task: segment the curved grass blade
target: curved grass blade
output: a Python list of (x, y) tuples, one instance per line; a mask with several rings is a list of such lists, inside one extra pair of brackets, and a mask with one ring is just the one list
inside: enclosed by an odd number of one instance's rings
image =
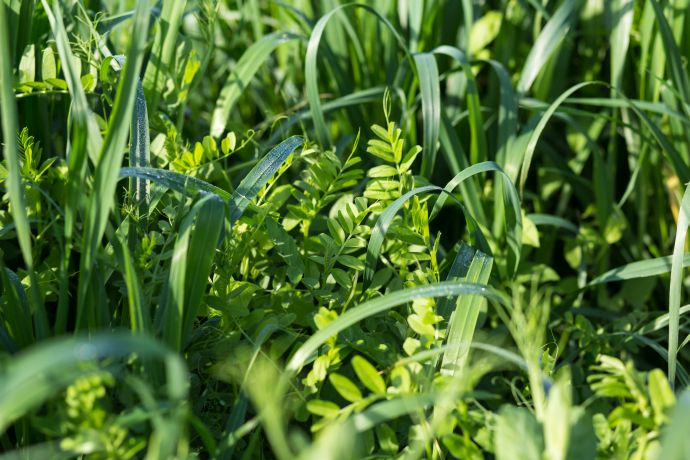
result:
[(581, 82), (564, 91), (548, 108), (541, 117), (538, 123), (532, 132), (525, 150), (521, 155), (516, 155), (512, 156), (514, 161), (521, 161), (521, 168), (516, 164), (506, 165), (506, 169), (520, 169), (519, 190), (523, 192), (529, 170), (536, 146), (542, 133), (548, 122), (559, 107), (568, 97), (580, 89), (587, 86), (594, 85), (605, 85), (601, 82)]
[(437, 200), (430, 215), (430, 219), (436, 216), (444, 204), (448, 196), (453, 196), (452, 193), (458, 185), (473, 176), (480, 173), (493, 171), (499, 174), (502, 178), (503, 193), (506, 207), (510, 212), (506, 214), (505, 224), (508, 249), (508, 273), (510, 277), (515, 276), (520, 260), (520, 255), (522, 244), (522, 212), (520, 206), (520, 201), (516, 190), (509, 176), (494, 162), (488, 161), (470, 166), (462, 171), (452, 179), (448, 183), (444, 188), (444, 192)]
[(319, 46), (326, 26), (336, 13), (346, 8), (355, 7), (359, 7), (372, 14), (388, 28), (396, 39), (401, 49), (409, 56), (405, 43), (392, 24), (384, 16), (371, 6), (365, 4), (353, 3), (349, 3), (337, 7), (321, 17), (314, 27), (308, 43), (305, 59), (305, 85), (307, 98), (311, 112), (317, 139), (322, 146), (326, 147), (332, 144), (321, 105), (318, 87), (317, 55)]
[[(399, 197), (384, 210), (379, 217), (371, 234), (367, 247), (367, 253), (365, 262), (364, 279), (365, 288), (370, 283), (373, 278), (376, 266), (384, 239), (389, 227), (397, 213), (410, 198), (418, 194), (433, 191), (441, 193), (449, 193), (438, 186), (430, 185), (414, 189)], [(466, 212), (458, 200), (461, 207), (471, 233), (479, 246), (488, 250), (488, 245), (479, 228), (476, 222), (470, 214)]]
[(491, 344), (475, 342), (465, 343), (448, 344), (419, 352), (407, 357), (402, 358), (396, 361), (395, 365), (400, 366), (415, 362), (422, 362), (433, 359), (451, 349), (461, 347), (465, 347), (474, 348), (491, 353), (515, 365), (519, 368), (525, 371), (529, 371), (529, 366), (523, 357), (518, 354)]
[[(671, 271), (673, 263), (672, 256), (666, 256), (647, 260), (633, 262), (608, 271), (589, 282), (587, 286), (593, 286), (599, 284), (661, 275)], [(682, 266), (686, 267), (690, 266), (690, 252), (682, 257)]]
[(552, 215), (546, 214), (528, 214), (527, 216), (535, 225), (540, 226), (550, 226), (560, 228), (569, 232), (575, 235), (579, 234), (580, 230), (576, 225), (569, 221), (560, 217)]
[(226, 126), (231, 112), (236, 102), (259, 69), (278, 46), (292, 41), (300, 37), (293, 34), (281, 32), (266, 35), (247, 49), (232, 70), (221, 91), (215, 108), (212, 115), (211, 126), (211, 135), (215, 137), (221, 136)]
[[(668, 327), (670, 314), (668, 312), (657, 317), (652, 321), (637, 330), (637, 334), (645, 335), (662, 329)], [(679, 309), (679, 316), (682, 316), (690, 311), (690, 305), (685, 305)]]
[(284, 162), (294, 151), (298, 147), (303, 145), (304, 141), (302, 137), (298, 136), (292, 136), (281, 143), (268, 152), (261, 160), (240, 183), (236, 190), (232, 193), (231, 204), (230, 219), (233, 224), (241, 217), (248, 206), (259, 191), (263, 188)]
[(434, 284), (415, 287), (398, 291), (370, 300), (350, 309), (333, 321), (329, 325), (313, 334), (294, 354), (286, 366), (286, 373), (289, 377), (300, 370), (314, 352), (331, 337), (364, 319), (415, 299), (429, 297), (442, 297), (464, 295), (479, 295), (487, 298), (502, 305), (508, 305), (508, 299), (501, 293), (488, 286), (454, 281), (447, 281)]
[[(459, 138), (447, 114), (442, 112), (441, 117), (441, 130), (440, 134), (441, 148), (451, 173), (455, 175), (459, 174), (463, 169), (468, 167), (469, 163)], [(488, 229), (488, 222), (483, 208), (479, 186), (473, 179), (462, 183), (459, 186), (466, 206), (475, 219)]]
[(472, 69), (466, 56), (463, 52), (454, 47), (445, 45), (435, 48), (433, 54), (442, 54), (452, 58), (460, 64), (467, 81), (467, 90), (466, 99), (468, 108), (471, 136), (470, 159), (470, 164), (476, 163), (487, 160), (488, 158), (483, 118), (481, 112), (481, 107), (478, 90)]
[(78, 378), (93, 371), (92, 367), (83, 366), (84, 362), (106, 358), (120, 358), (136, 354), (140, 357), (149, 357), (163, 360), (167, 373), (167, 383), (165, 387), (170, 403), (179, 404), (187, 397), (187, 377), (185, 364), (181, 358), (150, 338), (119, 333), (108, 333), (94, 336), (90, 338), (79, 337), (51, 339), (17, 355), (4, 367), (0, 380), (0, 433), (4, 432), (17, 419), (39, 406), (52, 396)]
[(441, 105), (439, 75), (436, 60), (432, 53), (418, 53), (413, 55), (419, 80), (422, 103), (423, 131), (423, 150), (421, 170), (420, 174), (425, 177), (430, 179), (434, 172), (439, 138)]
[(541, 71), (566, 36), (570, 28), (571, 22), (575, 16), (576, 8), (581, 2), (581, 0), (565, 0), (544, 27), (539, 36), (533, 45), (523, 67), (520, 79), (517, 85), (517, 91), (520, 93), (526, 93), (530, 88)]
[[(105, 17), (97, 23), (97, 30), (100, 34), (105, 35), (120, 24), (130, 19), (134, 14), (134, 10), (130, 10), (118, 14)], [(158, 4), (151, 7), (151, 17), (154, 19), (159, 19), (161, 12)]]
[[(384, 87), (379, 86), (352, 93), (324, 103), (321, 106), (323, 113), (326, 113), (343, 108), (348, 108), (354, 106), (360, 106), (366, 103), (375, 102), (379, 102), (384, 94)], [(312, 116), (312, 112), (307, 108), (296, 113), (290, 116), (284, 121), (280, 125), (271, 136), (266, 143), (271, 145), (278, 141), (292, 126), (303, 120), (310, 120)]]
[(222, 189), (200, 179), (194, 177), (171, 171), (156, 168), (144, 167), (122, 167), (119, 172), (119, 178), (138, 178), (142, 180), (154, 182), (159, 185), (183, 194), (189, 196), (193, 196), (201, 192), (208, 193), (216, 195), (226, 202), (230, 200), (232, 196), (230, 193)]
[(178, 231), (178, 236), (174, 246), (167, 286), (165, 290), (161, 313), (161, 325), (163, 338), (175, 351), (181, 351), (186, 344), (199, 308), (204, 291), (208, 283), (208, 277), (224, 220), (224, 202), (213, 195), (208, 195), (197, 202), (185, 217)]

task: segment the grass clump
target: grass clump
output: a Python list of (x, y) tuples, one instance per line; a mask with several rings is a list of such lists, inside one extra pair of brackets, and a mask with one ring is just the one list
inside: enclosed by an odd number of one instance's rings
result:
[(383, 2), (372, 3), (179, 0), (145, 2), (21, 0), (0, 2), (0, 110), (3, 156), (0, 173), (0, 458), (494, 458), (498, 459), (685, 458), (688, 391), (685, 255), (690, 172), (687, 22), (678, 2), (587, 1)]

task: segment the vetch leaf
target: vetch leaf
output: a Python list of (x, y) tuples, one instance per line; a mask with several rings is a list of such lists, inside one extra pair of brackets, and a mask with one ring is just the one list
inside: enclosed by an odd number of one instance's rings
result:
[(374, 366), (369, 363), (366, 359), (358, 355), (353, 357), (351, 362), (357, 376), (364, 386), (374, 393), (379, 394), (385, 394), (386, 390), (385, 382)]
[(350, 402), (359, 402), (362, 398), (362, 394), (355, 384), (348, 378), (338, 373), (331, 373), (329, 376), (329, 381), (340, 395), (346, 400)]

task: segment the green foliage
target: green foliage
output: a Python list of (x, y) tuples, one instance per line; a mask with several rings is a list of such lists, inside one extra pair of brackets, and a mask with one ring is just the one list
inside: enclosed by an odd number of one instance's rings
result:
[(687, 246), (690, 164), (687, 1), (407, 1), (346, 4), (337, 0), (279, 2), (206, 0), (149, 2), (14, 0), (0, 4), (0, 104), (3, 154), (0, 173), (0, 450), (9, 458), (429, 458), (496, 459), (687, 458), (688, 366)]

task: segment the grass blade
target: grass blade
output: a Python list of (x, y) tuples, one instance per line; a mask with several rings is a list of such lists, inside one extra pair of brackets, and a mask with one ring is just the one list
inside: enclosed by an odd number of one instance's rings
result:
[[(458, 345), (457, 347), (450, 348), (443, 354), (441, 372), (451, 376), (462, 372), (468, 359), (468, 346), (462, 344), (468, 344), (472, 342), (480, 311), (486, 300), (480, 296), (459, 296), (456, 301), (456, 307), (449, 321), (446, 343), (451, 346)], [(492, 258), (478, 251), (474, 256), (464, 281), (469, 283), (488, 284), (493, 262)]]
[(4, 300), (3, 309), (0, 314), (0, 318), (6, 327), (9, 328), (9, 333), (14, 343), (20, 347), (25, 347), (33, 343), (34, 339), (34, 335), (31, 326), (31, 320), (30, 305), (23, 286), (18, 276), (12, 271), (6, 267), (0, 265), (0, 278), (4, 291), (3, 296)]
[[(187, 1), (183, 0), (163, 0), (162, 11), (152, 49), (152, 55), (145, 72), (143, 84), (149, 100), (149, 106), (153, 110), (157, 109), (159, 98), (164, 89), (164, 83), (174, 70), (175, 53), (180, 25)], [(140, 8), (138, 3), (134, 14), (135, 24), (139, 14), (144, 5)], [(150, 11), (147, 7), (145, 14), (148, 19)]]
[(435, 217), (443, 206), (448, 196), (453, 196), (452, 193), (458, 185), (475, 175), (485, 172), (493, 172), (497, 173), (502, 177), (503, 197), (506, 207), (510, 212), (506, 214), (505, 225), (506, 235), (508, 250), (508, 258), (507, 262), (508, 274), (511, 277), (515, 275), (520, 261), (520, 255), (522, 244), (522, 213), (520, 205), (520, 201), (515, 187), (507, 174), (494, 162), (488, 161), (470, 166), (462, 171), (452, 179), (448, 183), (444, 188), (444, 192), (437, 200), (430, 214), (430, 218)]
[(130, 251), (121, 241), (117, 236), (111, 240), (117, 257), (127, 289), (127, 298), (129, 309), (129, 313), (130, 329), (136, 333), (147, 333), (151, 331), (151, 319), (150, 312), (144, 298), (140, 282), (139, 281), (140, 277), (135, 268)]
[(173, 251), (169, 275), (160, 312), (160, 326), (164, 340), (176, 351), (181, 351), (186, 344), (193, 322), (197, 315), (203, 291), (208, 284), (207, 280), (224, 220), (224, 203), (213, 195), (208, 195), (197, 202), (185, 217), (178, 231), (178, 235)]
[(4, 4), (0, 9), (0, 116), (2, 123), (4, 146), (3, 154), (7, 164), (8, 174), (6, 185), (12, 210), (12, 216), (16, 229), (17, 237), (24, 261), (28, 269), (32, 271), (34, 262), (32, 252), (31, 231), (26, 210), (26, 204), (19, 163), (19, 147), (17, 143), (18, 127), (17, 111), (13, 87), (13, 79), (11, 53), (8, 46), (12, 41), (8, 35), (10, 31), (6, 18), (6, 8)]
[(438, 47), (434, 50), (434, 54), (442, 54), (450, 57), (455, 60), (462, 66), (463, 72), (467, 81), (467, 92), (466, 97), (468, 109), (471, 135), (470, 160), (470, 164), (486, 161), (488, 157), (484, 127), (478, 90), (472, 69), (468, 60), (464, 53), (458, 49), (454, 47), (444, 45)]
[(671, 269), (669, 293), (669, 311), (668, 376), (669, 382), (673, 388), (675, 384), (676, 376), (677, 358), (681, 299), (681, 295), (683, 288), (682, 277), (684, 262), (684, 251), (688, 227), (690, 224), (690, 187), (687, 187), (682, 200), (679, 212), (674, 246), (671, 264)]
[(681, 54), (670, 26), (657, 0), (649, 0), (653, 8), (657, 26), (662, 41), (667, 64), (670, 75), (676, 89), (686, 104), (682, 104), (685, 109), (686, 114), (690, 115), (690, 108), (687, 104), (690, 100), (690, 80), (683, 64)]
[(261, 160), (240, 183), (232, 195), (231, 204), (230, 219), (233, 224), (239, 219), (256, 195), (276, 172), (284, 162), (294, 151), (298, 147), (304, 144), (304, 140), (299, 136), (292, 136), (281, 143), (268, 152)]
[(600, 82), (583, 82), (573, 86), (561, 94), (548, 108), (541, 117), (538, 123), (532, 132), (525, 150), (521, 155), (511, 155), (512, 161), (521, 161), (522, 166), (518, 168), (518, 166), (512, 162), (506, 165), (506, 169), (520, 169), (519, 190), (523, 192), (529, 170), (536, 146), (542, 133), (548, 122), (562, 103), (572, 94), (584, 87), (592, 85), (604, 85)]
[(170, 189), (190, 197), (200, 193), (210, 193), (216, 195), (225, 201), (230, 201), (232, 195), (228, 192), (222, 189), (202, 180), (191, 176), (162, 169), (146, 167), (122, 167), (119, 172), (120, 179), (127, 178), (138, 178), (143, 181), (148, 181), (153, 182), (160, 186)]
[[(132, 119), (130, 129), (130, 140), (129, 163), (131, 167), (148, 167), (150, 164), (150, 142), (148, 117), (146, 101), (141, 81), (137, 78), (135, 99)], [(140, 231), (146, 232), (146, 223), (150, 196), (149, 183), (145, 178), (137, 177), (133, 177), (130, 181), (130, 196), (131, 202), (136, 212), (136, 216), (140, 222)]]
[(440, 101), (440, 84), (437, 64), (434, 56), (430, 53), (419, 53), (413, 55), (416, 66), (417, 76), (419, 80), (422, 103), (423, 131), (423, 150), (421, 170), (420, 174), (430, 179), (435, 169), (435, 164), (437, 152), (440, 127), (441, 99)]
[(508, 301), (503, 294), (490, 287), (477, 284), (454, 281), (447, 281), (434, 284), (415, 287), (398, 291), (370, 300), (350, 309), (314, 334), (295, 352), (286, 367), (287, 375), (291, 375), (300, 370), (312, 354), (331, 337), (366, 318), (419, 298), (457, 296), (462, 294), (483, 296), (502, 305), (507, 305)]
[[(608, 271), (589, 282), (588, 286), (593, 286), (599, 284), (641, 278), (661, 275), (670, 272), (673, 264), (672, 256), (666, 256), (653, 259), (633, 262)], [(685, 254), (682, 258), (682, 266), (686, 267), (690, 266), (690, 254)]]
[(97, 252), (106, 224), (108, 217), (113, 205), (118, 172), (121, 167), (133, 109), (136, 90), (136, 84), (143, 60), (143, 54), (148, 27), (149, 8), (142, 2), (137, 4), (131, 41), (126, 62), (120, 78), (115, 102), (102, 152), (96, 169), (92, 196), (90, 198), (84, 226), (84, 233), (78, 293), (77, 320), (77, 328), (84, 327), (86, 295)]
[(0, 115), (4, 144), (3, 154), (7, 164), (6, 188), (8, 193), (11, 207), (11, 213), (23, 259), (30, 278), (30, 301), (34, 316), (34, 323), (37, 338), (47, 337), (49, 330), (47, 315), (39, 290), (37, 277), (34, 271), (34, 262), (32, 250), (32, 236), (26, 206), (26, 201), (19, 160), (19, 147), (17, 142), (18, 128), (18, 120), (16, 102), (13, 87), (13, 80), (11, 54), (8, 46), (10, 39), (4, 35), (9, 32), (6, 19), (6, 8), (0, 4)]
[(610, 2), (611, 4), (611, 9), (613, 25), (609, 39), (610, 43), (611, 61), (611, 77), (610, 82), (613, 87), (621, 89), (621, 85), (623, 77), (623, 72), (630, 41), (630, 34), (632, 26), (634, 4), (633, 0), (614, 0)]
[(354, 7), (359, 7), (372, 14), (389, 29), (396, 39), (401, 49), (408, 53), (404, 41), (395, 28), (382, 14), (372, 7), (365, 4), (349, 3), (338, 7), (332, 10), (321, 17), (314, 27), (307, 46), (304, 75), (307, 98), (311, 112), (317, 139), (322, 146), (326, 147), (332, 144), (321, 104), (318, 86), (318, 81), (317, 58), (318, 50), (325, 28), (334, 15), (345, 8)]
[(266, 61), (273, 51), (282, 44), (296, 40), (298, 36), (287, 33), (274, 33), (263, 37), (246, 50), (232, 70), (221, 91), (212, 115), (211, 126), (211, 135), (215, 137), (221, 136), (227, 124), (231, 112), (235, 104), (258, 70)]
[(571, 24), (581, 0), (565, 0), (544, 27), (536, 41), (533, 45), (523, 67), (520, 79), (517, 85), (517, 91), (520, 93), (526, 93), (532, 85), (542, 69), (567, 35)]

